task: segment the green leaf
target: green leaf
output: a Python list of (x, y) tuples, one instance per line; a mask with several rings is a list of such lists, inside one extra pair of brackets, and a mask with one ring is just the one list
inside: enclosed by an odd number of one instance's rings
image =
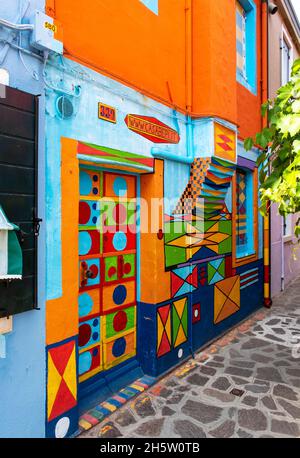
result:
[[(265, 150), (259, 154), (256, 162), (259, 168), (261, 213), (265, 215), (268, 210), (269, 201), (274, 202), (278, 205), (279, 214), (283, 215), (287, 213), (300, 213), (300, 59), (297, 59), (293, 65), (291, 78), (289, 82), (278, 90), (276, 98), (268, 101), (262, 105), (261, 110), (262, 117), (268, 114), (269, 126), (256, 134), (255, 138), (255, 142)], [(300, 238), (300, 220), (299, 218), (297, 233)], [(254, 145), (249, 141), (246, 141), (244, 145), (249, 147)]]
[(254, 144), (253, 139), (249, 137), (250, 138), (245, 139), (244, 144), (244, 149), (247, 151), (251, 150)]
[(292, 111), (295, 113), (300, 113), (300, 100), (296, 100), (296, 101), (292, 103), (291, 108), (292, 106)]
[(296, 59), (293, 64), (292, 71), (292, 75), (296, 75), (300, 70), (300, 58), (298, 59)]
[(292, 144), (293, 145), (293, 149), (295, 153), (300, 155), (300, 140), (294, 140)]
[(269, 108), (269, 101), (265, 102), (265, 103), (261, 105), (261, 113), (262, 117), (266, 117), (265, 116)]
[(300, 235), (300, 226), (298, 225), (299, 226), (295, 226), (295, 231), (294, 229), (295, 235), (298, 239)]
[(256, 143), (259, 145), (264, 149), (266, 148), (269, 142), (267, 137), (265, 136), (264, 131), (261, 132), (256, 134)]
[(277, 124), (278, 129), (284, 134), (291, 134), (289, 135), (294, 136), (298, 133), (300, 133), (300, 116), (296, 114), (292, 114), (294, 115), (290, 115), (282, 116), (280, 119)]
[(256, 163), (258, 167), (266, 161), (267, 156), (266, 152), (262, 152), (257, 158)]

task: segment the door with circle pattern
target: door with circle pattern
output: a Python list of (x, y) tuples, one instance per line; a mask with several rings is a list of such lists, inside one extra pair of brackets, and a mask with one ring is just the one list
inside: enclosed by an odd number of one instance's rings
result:
[(78, 297), (79, 317), (79, 381), (82, 382), (110, 369), (132, 357), (136, 354), (136, 229), (137, 225), (136, 206), (136, 177), (129, 175), (94, 170), (82, 167), (80, 171), (79, 226), (79, 293)]

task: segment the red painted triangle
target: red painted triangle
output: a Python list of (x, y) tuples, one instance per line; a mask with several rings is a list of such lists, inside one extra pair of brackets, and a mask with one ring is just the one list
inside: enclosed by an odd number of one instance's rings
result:
[(158, 310), (159, 314), (164, 325), (166, 324), (169, 313), (170, 307), (169, 305), (165, 305), (167, 306), (160, 307)]
[(182, 279), (175, 274), (173, 272), (171, 275), (171, 292), (172, 296), (176, 296), (175, 295), (179, 290), (184, 283), (186, 281)]
[(49, 352), (51, 355), (54, 364), (58, 371), (61, 376), (63, 376), (64, 371), (68, 362), (74, 347), (74, 341), (69, 341), (61, 346), (50, 349)]
[(187, 277), (185, 281), (191, 285), (196, 288), (198, 287), (198, 278), (197, 267), (195, 267), (192, 273)]
[(162, 337), (161, 341), (157, 355), (158, 357), (164, 355), (164, 354), (169, 352), (170, 350), (170, 344), (165, 331)]
[(76, 406), (77, 402), (74, 398), (72, 394), (67, 386), (65, 381), (62, 379), (56, 398), (54, 403), (53, 406), (49, 420), (50, 421), (57, 417), (58, 416)]

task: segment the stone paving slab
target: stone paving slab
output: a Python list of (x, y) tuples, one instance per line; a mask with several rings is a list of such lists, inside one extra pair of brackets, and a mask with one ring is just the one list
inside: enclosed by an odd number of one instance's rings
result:
[(212, 437), (300, 437), (300, 344), (300, 303), (300, 279), (289, 286), (284, 293), (276, 298), (270, 310), (263, 309), (241, 324), (176, 370), (115, 412), (107, 419), (79, 436), (81, 438), (90, 437), (197, 438)]

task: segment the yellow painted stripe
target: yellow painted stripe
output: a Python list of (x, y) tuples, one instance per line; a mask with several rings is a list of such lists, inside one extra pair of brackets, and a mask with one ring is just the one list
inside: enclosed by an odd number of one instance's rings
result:
[(80, 419), (79, 422), (79, 427), (80, 425), (83, 429), (87, 430), (91, 428), (93, 426), (90, 423), (83, 419)]
[(135, 384), (132, 384), (129, 386), (141, 392), (144, 391), (144, 387), (139, 386)]
[(269, 284), (265, 283), (264, 286), (264, 297), (267, 298), (269, 297), (269, 290), (270, 292), (269, 288)]
[(103, 407), (107, 409), (111, 412), (114, 412), (117, 408), (116, 406), (107, 402), (104, 402), (100, 405)]
[(268, 259), (269, 255), (269, 250), (270, 249), (266, 248), (264, 250), (264, 258), (265, 262), (264, 263), (265, 265), (269, 265)]

